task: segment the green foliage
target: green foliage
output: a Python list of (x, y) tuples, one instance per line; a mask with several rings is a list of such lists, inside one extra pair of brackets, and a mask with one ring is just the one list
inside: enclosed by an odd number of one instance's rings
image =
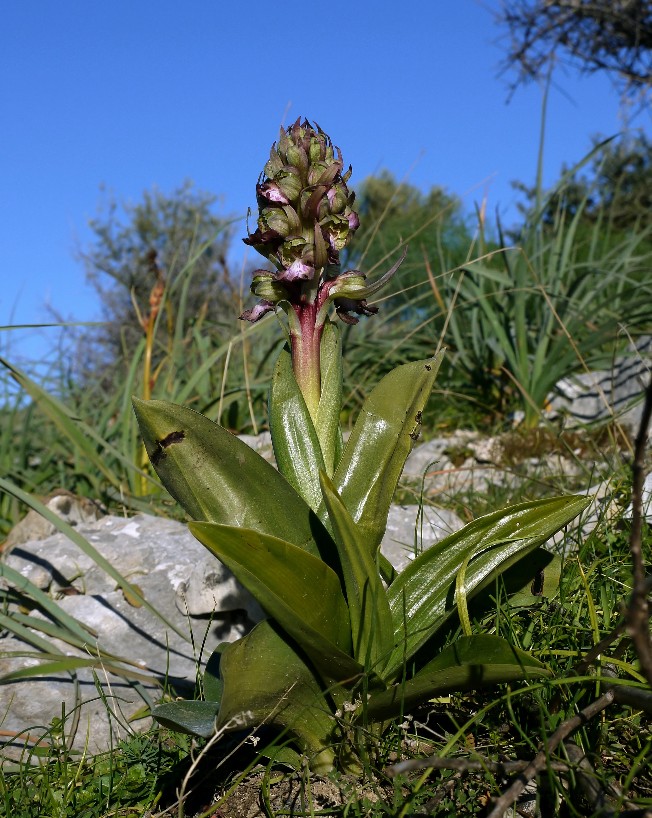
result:
[(473, 239), (467, 220), (463, 214), (460, 201), (438, 186), (433, 186), (426, 195), (409, 183), (397, 181), (389, 171), (385, 170), (364, 180), (358, 189), (356, 202), (361, 218), (361, 225), (353, 239), (344, 262), (345, 267), (357, 267), (366, 273), (388, 266), (389, 260), (399, 253), (404, 244), (410, 245), (410, 252), (395, 283), (390, 307), (409, 311), (414, 302), (413, 288), (425, 282), (424, 258), (435, 269), (452, 269), (466, 261)]
[[(587, 506), (586, 498), (559, 498), (523, 504), (479, 519), (442, 542), (435, 552), (422, 554), (398, 578), (378, 552), (389, 508), (404, 463), (413, 444), (442, 357), (401, 366), (385, 377), (368, 396), (330, 479), (326, 472), (320, 442), (283, 350), (270, 396), (273, 440), (280, 474), (206, 418), (169, 403), (136, 401), (135, 406), (146, 449), (161, 479), (195, 520), (189, 530), (225, 564), (260, 603), (268, 615), (251, 633), (222, 650), (219, 662), (221, 687), (210, 680), (215, 670), (207, 671), (208, 687), (221, 693), (219, 704), (182, 702), (175, 717), (175, 703), (163, 705), (164, 723), (188, 730), (192, 721), (205, 736), (217, 711), (216, 728), (221, 731), (269, 723), (288, 731), (297, 749), (308, 757), (314, 770), (329, 770), (337, 759), (344, 766), (358, 765), (341, 743), (346, 729), (379, 730), (384, 721), (433, 696), (456, 689), (548, 673), (539, 661), (493, 636), (461, 637), (450, 650), (429, 657), (422, 667), (414, 661), (455, 610), (450, 594), (456, 572), (467, 565), (462, 605), (489, 582), (551, 536)], [(328, 451), (337, 451), (340, 431), (330, 424), (322, 436)], [(313, 480), (318, 473), (321, 502)]]
[[(154, 288), (161, 283), (165, 284), (166, 296), (161, 319), (169, 334), (185, 335), (193, 324), (207, 321), (212, 324), (231, 320), (238, 307), (237, 290), (226, 259), (233, 234), (230, 221), (213, 213), (217, 197), (196, 189), (189, 181), (168, 195), (156, 188), (144, 192), (140, 202), (119, 204), (111, 197), (90, 222), (93, 238), (78, 254), (90, 282), (98, 292), (105, 322), (99, 329), (83, 331), (79, 346), (84, 377), (94, 381), (99, 377), (119, 377), (114, 368), (129, 362), (143, 332), (142, 323), (153, 306)], [(155, 364), (159, 362), (164, 343), (155, 350)]]
[[(649, 233), (652, 200), (650, 189), (652, 182), (652, 144), (643, 132), (605, 140), (595, 140), (588, 169), (585, 162), (574, 168), (563, 167), (560, 182), (547, 198), (542, 216), (542, 223), (552, 230), (557, 222), (559, 209), (563, 208), (567, 218), (571, 218), (581, 210), (579, 235), (590, 234), (594, 225), (599, 222), (601, 227), (600, 234), (594, 237), (603, 253), (613, 248), (626, 232)], [(534, 207), (540, 194), (537, 189), (519, 183), (514, 186), (525, 194), (526, 202), (520, 209), (525, 218)], [(649, 250), (649, 236), (645, 246)]]
[[(161, 799), (165, 778), (174, 776), (174, 772), (187, 750), (183, 742), (164, 742), (162, 735), (134, 735), (127, 740), (120, 742), (111, 752), (93, 757), (74, 757), (64, 745), (57, 747), (55, 742), (48, 753), (39, 744), (27, 750), (21, 764), (16, 766), (5, 760), (0, 767), (0, 802), (6, 815), (18, 818), (41, 818), (46, 815), (61, 818), (105, 818), (109, 816), (130, 816), (143, 814)], [(59, 728), (57, 724), (51, 724), (49, 738), (57, 738)]]
[[(115, 380), (105, 384), (99, 371), (95, 380), (79, 380), (69, 376), (68, 363), (75, 353), (72, 339), (67, 341), (58, 360), (45, 372), (18, 366), (5, 357), (0, 357), (0, 378), (4, 394), (0, 418), (0, 462), (2, 472), (15, 488), (43, 496), (60, 487), (109, 507), (149, 511), (152, 501), (160, 497), (160, 487), (144, 458), (130, 399), (134, 394), (188, 403), (232, 429), (257, 433), (264, 420), (264, 406), (269, 376), (269, 355), (278, 343), (272, 325), (239, 326), (239, 332), (226, 331), (207, 317), (191, 315), (186, 297), (194, 274), (194, 263), (201, 263), (201, 247), (171, 285), (164, 290), (161, 309), (148, 334), (141, 330), (141, 337), (129, 351), (130, 358), (115, 362)], [(7, 493), (0, 494), (0, 532), (5, 533), (19, 520), (19, 506)], [(177, 304), (172, 332), (163, 318), (168, 297)], [(229, 325), (238, 311), (234, 308)]]
[(453, 362), (486, 405), (494, 405), (502, 414), (522, 408), (527, 426), (535, 426), (557, 381), (585, 368), (609, 368), (616, 351), (624, 345), (623, 322), (634, 335), (652, 327), (652, 285), (648, 274), (652, 256), (652, 224), (637, 232), (605, 232), (608, 211), (600, 211), (594, 220), (587, 215), (588, 194), (569, 211), (564, 194), (568, 180), (566, 176), (545, 199), (539, 196), (513, 246), (506, 246), (440, 280), (439, 290), (450, 309), (449, 329)]

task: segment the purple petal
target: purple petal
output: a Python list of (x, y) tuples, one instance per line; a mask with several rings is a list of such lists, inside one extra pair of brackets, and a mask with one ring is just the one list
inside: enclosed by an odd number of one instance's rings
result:
[(288, 268), (279, 272), (277, 276), (277, 280), (282, 281), (311, 280), (315, 273), (315, 269), (311, 265), (307, 264), (300, 260), (295, 260)]
[(340, 299), (336, 298), (334, 300), (338, 317), (347, 324), (357, 324), (359, 320), (349, 313), (354, 313), (358, 315), (370, 316), (378, 313), (378, 307), (369, 305), (363, 300), (359, 301), (345, 297)]
[(254, 307), (243, 312), (239, 317), (240, 320), (246, 320), (254, 323), (261, 319), (265, 314), (275, 309), (275, 305), (271, 302), (263, 300), (257, 303)]
[(257, 194), (269, 201), (284, 204), (288, 204), (289, 200), (280, 188), (275, 182), (269, 181), (261, 185), (257, 185)]

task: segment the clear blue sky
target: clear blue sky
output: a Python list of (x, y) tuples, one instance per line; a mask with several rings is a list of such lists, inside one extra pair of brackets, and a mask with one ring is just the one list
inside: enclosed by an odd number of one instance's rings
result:
[[(508, 220), (515, 212), (511, 180), (534, 180), (540, 127), (541, 90), (534, 85), (520, 90), (509, 100), (507, 79), (496, 76), (503, 53), (491, 10), (499, 2), (416, 0), (400, 3), (365, 0), (326, 3), (205, 0), (115, 0), (99, 3), (77, 0), (7, 0), (0, 6), (0, 189), (2, 205), (0, 224), (0, 325), (51, 321), (48, 304), (69, 319), (91, 320), (99, 316), (97, 300), (74, 256), (75, 246), (89, 241), (88, 219), (96, 213), (102, 185), (119, 199), (135, 200), (153, 184), (169, 192), (189, 177), (201, 188), (221, 195), (224, 212), (244, 217), (248, 206), (255, 206), (254, 185), (280, 125), (301, 115), (317, 121), (343, 150), (345, 162), (353, 164), (353, 184), (384, 167), (425, 189), (436, 183), (461, 196), (469, 210), (487, 193), (489, 212), (498, 207)], [(587, 79), (559, 74), (550, 96), (546, 143), (546, 180), (552, 183), (564, 162), (577, 161), (589, 150), (593, 134), (613, 135), (622, 128), (617, 97), (607, 77)], [(40, 355), (57, 340), (54, 329), (33, 334), (0, 333), (0, 348), (11, 338), (10, 355)], [(650, 119), (634, 123), (647, 129)]]

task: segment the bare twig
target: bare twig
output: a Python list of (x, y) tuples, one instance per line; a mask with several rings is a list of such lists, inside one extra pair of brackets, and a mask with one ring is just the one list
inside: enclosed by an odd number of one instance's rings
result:
[[(391, 777), (410, 772), (428, 768), (433, 769), (454, 770), (462, 772), (484, 771), (497, 775), (507, 775), (523, 771), (527, 768), (530, 762), (526, 760), (507, 761), (499, 762), (484, 758), (471, 759), (467, 758), (450, 758), (431, 757), (423, 759), (414, 759), (403, 761), (386, 768), (385, 774)], [(569, 765), (563, 762), (554, 762), (551, 767), (559, 772), (569, 770)]]
[(626, 615), (627, 629), (632, 638), (638, 656), (642, 671), (648, 682), (652, 687), (652, 641), (649, 628), (650, 609), (647, 597), (645, 569), (642, 554), (642, 516), (644, 473), (644, 462), (647, 434), (652, 413), (652, 379), (648, 386), (639, 429), (635, 443), (635, 451), (632, 469), (633, 475), (632, 500), (632, 525), (630, 541), (630, 549), (633, 565), (633, 589)]
[(606, 792), (600, 784), (593, 767), (582, 749), (574, 742), (564, 742), (564, 749), (570, 762), (575, 766), (577, 785), (590, 806), (591, 813), (602, 818), (609, 818), (614, 815), (614, 794)]
[(492, 809), (486, 818), (501, 818), (506, 809), (513, 804), (529, 782), (533, 778), (549, 766), (549, 755), (575, 730), (588, 722), (613, 702), (614, 698), (613, 691), (609, 690), (582, 710), (576, 715), (562, 723), (548, 740), (544, 747), (517, 777), (506, 791), (496, 800)]

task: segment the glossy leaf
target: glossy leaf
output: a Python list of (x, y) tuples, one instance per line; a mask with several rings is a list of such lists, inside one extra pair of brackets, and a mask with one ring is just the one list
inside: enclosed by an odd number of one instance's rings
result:
[[(563, 563), (561, 557), (543, 548), (539, 547), (529, 554), (526, 560), (520, 560), (501, 575), (500, 579), (508, 599), (508, 604), (512, 607), (518, 607), (535, 605), (545, 600), (554, 598), (559, 592), (559, 586)], [(491, 584), (482, 591), (474, 601), (474, 605), (495, 605), (490, 598), (494, 595), (494, 590)]]
[(211, 701), (220, 701), (222, 696), (222, 691), (223, 687), (221, 679), (220, 670), (221, 655), (226, 645), (221, 643), (212, 653), (206, 665), (203, 677), (203, 694), (205, 699)]
[(364, 718), (371, 720), (382, 720), (395, 717), (433, 697), (456, 691), (487, 687), (498, 683), (518, 680), (533, 676), (550, 676), (550, 672), (544, 665), (530, 654), (511, 646), (506, 640), (494, 635), (480, 635), (460, 638), (419, 671), (413, 678), (371, 696), (367, 703)]
[(208, 738), (214, 735), (216, 728), (216, 720), (220, 706), (220, 702), (191, 700), (164, 703), (152, 709), (152, 716), (162, 725), (168, 729), (187, 734)]
[(392, 619), (384, 587), (380, 579), (375, 562), (359, 535), (358, 529), (327, 475), (321, 472), (321, 486), (340, 558), (351, 622), (354, 658), (368, 669), (378, 671), (386, 661), (392, 648)]
[(336, 724), (318, 681), (296, 650), (269, 621), (265, 620), (257, 624), (249, 634), (225, 647), (221, 659), (221, 670), (224, 684), (220, 711), (217, 724), (219, 728), (238, 729), (267, 724), (286, 728), (297, 740), (301, 750), (309, 756), (313, 769), (324, 773), (332, 767), (334, 754), (331, 748), (332, 732)]
[(363, 669), (350, 657), (351, 634), (348, 610), (337, 574), (322, 561), (290, 543), (250, 530), (208, 523), (194, 522), (189, 524), (190, 531), (228, 567), (242, 584), (256, 599), (264, 609), (305, 651), (325, 679), (338, 681), (358, 676)]
[(399, 366), (383, 378), (368, 396), (364, 403), (335, 472), (333, 482), (344, 504), (361, 530), (362, 540), (373, 557), (384, 535), (390, 505), (405, 462), (420, 432), (422, 412), (430, 395), (443, 355), (442, 351), (432, 359)]
[(517, 561), (548, 539), (588, 506), (590, 498), (569, 496), (527, 502), (480, 517), (439, 542), (416, 558), (396, 579), (388, 589), (388, 597), (394, 625), (395, 650), (384, 673), (388, 678), (402, 668), (404, 662), (439, 629), (455, 609), (452, 590), (459, 567), (465, 559), (472, 558), (466, 571), (465, 588), (469, 598)]
[(329, 550), (329, 537), (316, 520), (309, 507), (284, 478), (266, 461), (236, 437), (204, 416), (187, 408), (163, 401), (142, 401), (134, 398), (134, 407), (148, 454), (156, 472), (167, 489), (192, 518), (247, 528), (284, 539), (316, 556), (320, 553), (315, 540), (316, 536), (324, 553)]
[(321, 448), (313, 422), (293, 370), (290, 352), (284, 347), (281, 351), (274, 370), (271, 387), (269, 405), (269, 421), (275, 457), (279, 471), (313, 510), (317, 511), (322, 500), (319, 482), (319, 472), (325, 468)]
[(340, 425), (340, 417), (342, 406), (342, 348), (340, 332), (335, 324), (327, 320), (324, 327), (321, 343), (321, 394), (315, 422), (315, 427), (322, 451), (326, 473), (331, 477), (342, 453), (342, 437)]

